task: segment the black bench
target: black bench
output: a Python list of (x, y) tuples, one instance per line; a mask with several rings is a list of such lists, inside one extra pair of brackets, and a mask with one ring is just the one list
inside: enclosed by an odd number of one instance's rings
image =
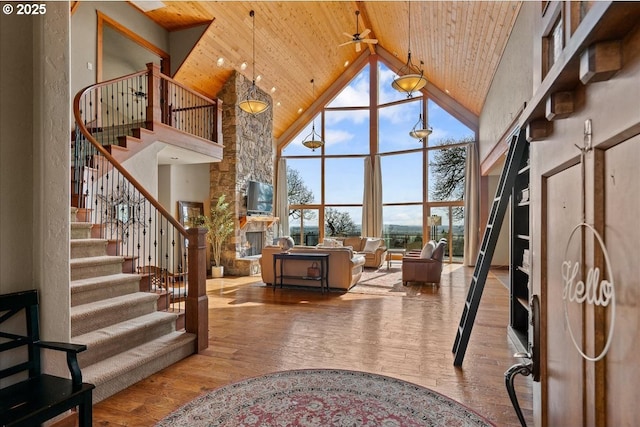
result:
[[(0, 399), (0, 426), (35, 426), (78, 406), (79, 427), (90, 427), (92, 423), (92, 391), (96, 386), (82, 382), (82, 376), (77, 360), (77, 354), (87, 349), (85, 345), (40, 341), (39, 336), (39, 318), (38, 295), (36, 290), (0, 295), (0, 358), (4, 362), (0, 371)], [(41, 373), (41, 349), (57, 350), (66, 352), (67, 364), (71, 375), (71, 379)], [(24, 323), (22, 321), (20, 313), (24, 313)], [(12, 316), (16, 316), (13, 321), (7, 322)], [(11, 385), (3, 386), (10, 381), (14, 381)]]

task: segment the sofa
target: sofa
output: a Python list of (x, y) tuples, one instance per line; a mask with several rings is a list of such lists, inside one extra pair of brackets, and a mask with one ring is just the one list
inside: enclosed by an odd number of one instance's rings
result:
[(365, 257), (365, 267), (370, 268), (380, 268), (385, 261), (386, 261), (387, 251), (384, 240), (380, 238), (350, 236), (352, 237), (339, 237), (331, 239), (325, 239), (323, 244), (328, 240), (334, 240), (339, 242), (343, 246), (351, 247), (353, 251)]
[[(324, 248), (319, 248), (311, 246), (297, 246), (291, 249), (291, 253), (326, 253), (330, 254), (328, 263), (329, 267), (328, 284), (330, 289), (348, 290), (356, 284), (360, 279), (365, 261), (365, 257), (356, 253), (351, 249), (346, 247)], [(283, 252), (280, 247), (273, 245), (263, 247), (261, 259), (260, 258), (262, 279), (266, 284), (273, 285), (274, 275), (273, 254)], [(287, 276), (306, 276), (307, 268), (311, 265), (305, 260), (291, 260), (284, 263), (282, 272)], [(283, 280), (284, 284), (319, 288), (321, 285), (319, 281), (290, 278)], [(280, 267), (279, 262), (276, 268)]]

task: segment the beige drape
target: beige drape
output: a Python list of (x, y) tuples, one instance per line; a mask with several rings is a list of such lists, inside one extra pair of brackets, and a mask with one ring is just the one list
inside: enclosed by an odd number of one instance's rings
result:
[(478, 148), (476, 143), (467, 144), (466, 155), (465, 180), (464, 205), (465, 218), (464, 227), (464, 265), (470, 266), (474, 266), (476, 261), (478, 249), (479, 240), (478, 236), (479, 232), (479, 202), (480, 190), (479, 161)]
[[(376, 155), (374, 158), (367, 156), (364, 160), (364, 187), (362, 217), (362, 236), (369, 237), (382, 237), (383, 222), (382, 219), (382, 183), (380, 157)], [(374, 161), (372, 166), (372, 159)]]
[(286, 159), (280, 158), (277, 164), (276, 196), (275, 199), (275, 216), (279, 217), (279, 222), (277, 228), (277, 237), (285, 236), (289, 236), (289, 214), (288, 193), (287, 172)]

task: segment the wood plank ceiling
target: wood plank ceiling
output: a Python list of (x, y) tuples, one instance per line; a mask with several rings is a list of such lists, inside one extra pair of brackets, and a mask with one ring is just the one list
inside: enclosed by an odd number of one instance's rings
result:
[[(252, 21), (248, 12), (255, 9), (255, 73), (263, 78), (256, 84), (273, 98), (274, 135), (276, 139), (300, 117), (299, 109), (306, 110), (314, 102), (310, 80), (315, 79), (315, 96), (320, 97), (345, 70), (345, 63), (353, 64), (360, 55), (370, 55), (383, 49), (398, 59), (396, 68), (406, 63), (409, 40), (409, 3), (396, 1), (262, 1), (256, 2), (234, 1), (164, 1), (165, 7), (147, 12), (147, 16), (169, 31), (175, 31), (209, 23), (206, 31), (181, 65), (173, 78), (211, 97), (215, 97), (234, 69), (252, 79)], [(479, 115), (522, 2), (491, 1), (412, 1), (411, 6), (411, 47), (413, 64), (424, 61), (424, 70), (429, 81), (475, 115)], [(379, 39), (378, 45), (362, 45), (362, 52), (356, 52), (355, 45), (337, 46), (349, 40), (344, 33), (356, 33), (356, 10), (360, 11), (359, 30), (370, 29), (369, 38)], [(217, 58), (224, 58), (224, 66), (216, 65)], [(240, 71), (242, 62), (249, 64), (245, 71)]]

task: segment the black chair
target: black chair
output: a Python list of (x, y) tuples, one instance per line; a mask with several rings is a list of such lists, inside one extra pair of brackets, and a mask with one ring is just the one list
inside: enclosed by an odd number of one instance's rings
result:
[[(82, 376), (77, 360), (77, 354), (87, 349), (85, 345), (41, 341), (39, 337), (39, 316), (38, 295), (36, 290), (0, 295), (0, 357), (3, 361), (4, 369), (0, 370), (0, 380), (5, 384), (13, 382), (0, 390), (0, 426), (35, 426), (78, 406), (79, 427), (88, 427), (92, 426), (92, 391), (95, 385), (82, 382)], [(71, 379), (41, 373), (41, 349), (48, 349), (66, 352), (66, 357)], [(18, 324), (22, 320), (20, 313), (24, 313), (24, 323)]]

